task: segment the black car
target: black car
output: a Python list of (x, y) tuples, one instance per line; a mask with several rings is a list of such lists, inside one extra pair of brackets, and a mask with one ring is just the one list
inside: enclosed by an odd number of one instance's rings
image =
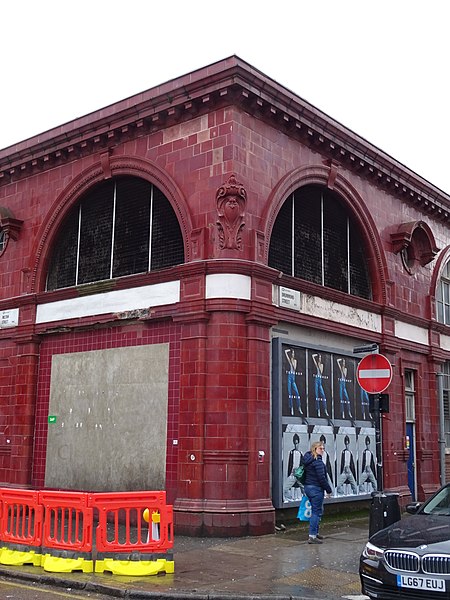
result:
[(450, 483), (440, 489), (424, 504), (415, 503), (405, 507), (408, 513), (399, 521), (372, 535), (365, 547), (360, 558), (360, 566), (359, 570), (363, 593), (373, 599), (392, 600), (401, 598), (411, 600), (417, 599), (430, 600), (436, 599), (441, 600), (450, 599)]

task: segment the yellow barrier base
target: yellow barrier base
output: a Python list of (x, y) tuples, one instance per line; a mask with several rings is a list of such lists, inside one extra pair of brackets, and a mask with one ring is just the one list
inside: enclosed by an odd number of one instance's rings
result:
[(92, 573), (94, 568), (93, 565), (93, 560), (89, 560), (82, 558), (70, 558), (56, 557), (49, 554), (45, 554), (42, 561), (42, 566), (45, 571), (57, 573), (65, 573), (75, 571), (81, 571), (85, 573)]
[(37, 567), (41, 566), (42, 555), (37, 553), (33, 550), (25, 551), (13, 550), (6, 548), (2, 548), (0, 551), (0, 564), (12, 566), (21, 566), (27, 564), (31, 564)]
[(156, 575), (159, 573), (164, 573), (169, 574), (174, 573), (174, 561), (170, 561), (165, 559), (159, 559), (151, 561), (123, 561), (110, 558), (108, 558), (101, 560), (97, 560), (95, 564), (95, 573), (103, 573), (104, 571), (108, 571), (115, 575), (141, 576)]

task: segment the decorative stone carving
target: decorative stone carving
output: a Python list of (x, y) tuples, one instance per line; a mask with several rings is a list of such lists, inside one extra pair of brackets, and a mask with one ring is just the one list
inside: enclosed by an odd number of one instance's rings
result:
[(412, 221), (414, 222), (403, 223), (399, 225), (396, 232), (391, 234), (391, 240), (394, 253), (400, 253), (403, 264), (408, 273), (413, 274), (416, 265), (424, 266), (433, 260), (440, 249), (436, 245), (434, 237), (430, 227), (423, 221)]
[(243, 185), (237, 181), (233, 173), (226, 183), (217, 189), (216, 196), (216, 201), (218, 217), (217, 224), (219, 239), (219, 249), (234, 249), (243, 250), (242, 233), (245, 224), (244, 221), (245, 207), (247, 199), (247, 194)]

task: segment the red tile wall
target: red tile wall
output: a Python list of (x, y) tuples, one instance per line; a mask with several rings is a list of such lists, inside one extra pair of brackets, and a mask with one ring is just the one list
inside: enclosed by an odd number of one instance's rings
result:
[[(269, 497), (270, 432), (270, 358), (269, 329), (261, 325), (249, 325), (245, 313), (224, 311), (211, 312), (208, 324), (198, 323), (186, 326), (183, 335), (181, 358), (181, 385), (183, 401), (180, 406), (180, 472), (184, 474), (179, 484), (179, 498), (216, 500), (226, 502)], [(263, 451), (266, 458), (262, 463), (258, 461), (258, 451)]]
[[(249, 323), (239, 314), (223, 311), (208, 322), (184, 325), (182, 344), (177, 326), (167, 324), (114, 328), (46, 337), (40, 349), (33, 483), (41, 486), (44, 477), (50, 366), (51, 354), (156, 342), (160, 337), (170, 342), (171, 380), (169, 394), (169, 439), (176, 437), (179, 393), (183, 401), (180, 407), (179, 453), (183, 476), (178, 495), (187, 498), (262, 498), (269, 492), (268, 465), (254, 461), (255, 452), (266, 449), (266, 457), (270, 454), (269, 406), (270, 398), (268, 330)], [(319, 146), (311, 147), (235, 107), (225, 107), (157, 132), (118, 142), (110, 150), (112, 159), (123, 156), (144, 159), (162, 171), (177, 191), (174, 195), (187, 216), (192, 229), (203, 232), (205, 241), (196, 259), (223, 257), (214, 244), (214, 229), (217, 218), (215, 193), (233, 172), (247, 191), (243, 252), (233, 257), (246, 260), (249, 272), (254, 264), (256, 231), (266, 244), (274, 190), (295, 170), (328, 164), (329, 158)], [(413, 277), (407, 274), (398, 255), (392, 252), (391, 236), (400, 223), (427, 220), (440, 249), (449, 245), (447, 224), (377, 185), (376, 178), (368, 179), (340, 164), (338, 174), (353, 192), (379, 236), (386, 282), (388, 310), (399, 320), (417, 318), (417, 326), (429, 327), (431, 299), (436, 293), (431, 284), (435, 262), (419, 268)], [(29, 288), (27, 274), (35, 268), (37, 246), (55, 207), (67, 191), (100, 157), (94, 149), (91, 155), (71, 159), (44, 172), (33, 173), (17, 182), (0, 186), (0, 205), (8, 208), (24, 225), (17, 241), (11, 239), (1, 258), (0, 297), (4, 308), (15, 307), (19, 299), (43, 290)], [(0, 423), (13, 441), (14, 461), (0, 454), (0, 479), (25, 482), (29, 458), (23, 458), (23, 434), (28, 445), (33, 402), (32, 389), (35, 365), (23, 357), (17, 368), (9, 363), (9, 356), (0, 355)], [(428, 350), (403, 341), (397, 344), (391, 359), (398, 365), (402, 354), (408, 357), (411, 367), (419, 370), (424, 382), (418, 393), (420, 397), (417, 427), (419, 451), (437, 431), (434, 380), (438, 365), (426, 356)], [(400, 458), (401, 434), (404, 423), (404, 394), (400, 367), (395, 368), (390, 412), (385, 425), (386, 475), (392, 485), (405, 485), (405, 467)], [(437, 480), (438, 463), (424, 451), (422, 470), (427, 484)], [(176, 480), (176, 448), (171, 445), (168, 450), (168, 486)], [(215, 465), (214, 451), (227, 452), (230, 465)], [(346, 327), (331, 321), (326, 323), (328, 330), (342, 335)], [(307, 325), (320, 330), (324, 324), (309, 318)], [(393, 332), (385, 329), (382, 334), (393, 344)], [(186, 245), (191, 244), (191, 229), (186, 229)], [(204, 473), (201, 453), (208, 452)], [(200, 456), (199, 461), (189, 461), (190, 453)], [(5, 429), (12, 421), (16, 423), (14, 431)], [(247, 468), (240, 452), (248, 453)], [(294, 322), (296, 317), (290, 314), (283, 317)], [(16, 350), (11, 350), (12, 361), (16, 360)]]
[[(244, 248), (238, 257), (253, 260), (255, 255), (254, 238), (249, 234), (257, 230), (264, 233), (267, 223), (263, 220), (270, 210), (268, 202), (277, 184), (293, 170), (323, 164), (326, 156), (234, 106), (214, 109), (208, 115), (200, 116), (158, 132), (121, 142), (111, 150), (111, 157), (135, 157), (150, 161), (165, 173), (181, 192), (182, 197), (178, 199), (191, 220), (193, 229), (206, 228), (208, 238), (214, 234), (213, 224), (217, 221), (215, 193), (234, 171), (247, 190), (247, 203), (245, 211)], [(10, 240), (2, 258), (2, 269), (0, 275), (0, 300), (17, 297), (24, 293), (27, 279), (25, 271), (34, 267), (36, 256), (35, 249), (53, 209), (70, 185), (91, 166), (99, 161), (98, 152), (88, 156), (69, 161), (48, 171), (32, 174), (15, 183), (0, 185), (0, 203), (26, 224), (21, 230), (19, 240)], [(429, 318), (429, 303), (422, 300), (435, 292), (429, 289), (434, 263), (419, 268), (412, 278), (404, 271), (399, 255), (393, 255), (390, 234), (395, 231), (400, 223), (425, 220), (429, 223), (439, 248), (445, 248), (449, 242), (446, 223), (427, 217), (419, 208), (401, 200), (376, 186), (376, 182), (360, 176), (341, 166), (338, 172), (354, 189), (379, 233), (387, 265), (386, 277), (392, 290), (390, 304), (405, 314)], [(207, 243), (205, 247), (206, 257), (219, 256), (213, 244)]]

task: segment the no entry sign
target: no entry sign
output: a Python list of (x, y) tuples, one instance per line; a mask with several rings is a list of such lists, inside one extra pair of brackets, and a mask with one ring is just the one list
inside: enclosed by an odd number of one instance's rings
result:
[(362, 389), (371, 394), (375, 394), (383, 392), (390, 384), (392, 377), (392, 366), (388, 359), (383, 355), (379, 354), (371, 354), (364, 357), (358, 364), (356, 374), (358, 382)]

